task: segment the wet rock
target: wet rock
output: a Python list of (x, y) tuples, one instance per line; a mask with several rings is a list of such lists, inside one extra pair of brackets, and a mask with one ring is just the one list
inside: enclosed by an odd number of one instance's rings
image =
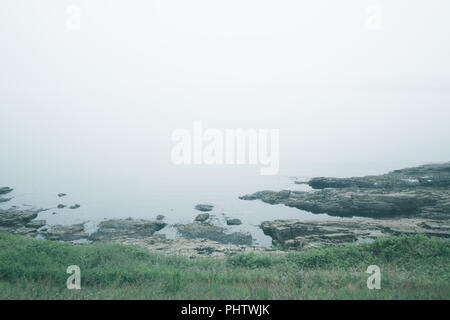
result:
[(129, 238), (120, 238), (113, 241), (127, 245), (137, 246), (145, 248), (152, 252), (156, 252), (168, 255), (185, 256), (193, 258), (203, 257), (207, 256), (212, 257), (224, 257), (230, 255), (247, 252), (268, 253), (275, 254), (279, 254), (283, 253), (269, 248), (257, 247), (246, 245), (239, 245), (228, 243), (224, 244), (216, 241), (205, 239), (196, 238), (188, 239), (184, 238), (174, 239), (167, 239), (151, 237), (144, 237), (139, 239)]
[(56, 207), (59, 209), (65, 208), (66, 206), (67, 205), (60, 204)]
[(156, 232), (164, 228), (167, 224), (161, 221), (136, 220), (132, 219), (114, 219), (101, 222), (97, 231), (90, 236), (90, 240), (96, 241), (109, 240), (124, 237), (132, 238), (147, 237), (152, 235)]
[(208, 212), (212, 210), (214, 206), (213, 205), (205, 204), (199, 204), (195, 206), (195, 209), (199, 211)]
[(56, 195), (59, 197), (63, 197), (67, 195), (66, 193), (60, 193)]
[(24, 225), (28, 228), (40, 229), (42, 227), (46, 225), (46, 220), (34, 220), (29, 222)]
[(76, 204), (71, 206), (70, 205), (69, 209), (75, 209), (80, 208), (80, 205), (78, 204)]
[(423, 187), (450, 187), (450, 162), (447, 163), (439, 164), (432, 164), (397, 170), (381, 175), (375, 175), (362, 177), (342, 178), (319, 177), (313, 178), (305, 183), (315, 189), (334, 188), (349, 188), (353, 187), (362, 188), (394, 188)]
[(0, 203), (7, 202), (11, 200), (13, 198), (4, 198), (0, 197)]
[(37, 229), (35, 228), (22, 227), (20, 228), (15, 229), (9, 231), (14, 234), (21, 235), (29, 237), (35, 237), (37, 233)]
[(283, 190), (278, 192), (265, 190), (266, 191), (260, 191), (250, 195), (247, 195), (239, 197), (239, 199), (244, 200), (253, 200), (260, 199), (265, 202), (270, 204), (274, 204), (285, 203), (286, 200), (288, 200), (292, 192), (288, 190)]
[(440, 219), (446, 219), (450, 211), (450, 193), (448, 192), (447, 179), (450, 175), (450, 163), (438, 165), (430, 165), (394, 171), (385, 175), (350, 178), (313, 178), (307, 184), (319, 190), (311, 192), (293, 191), (260, 191), (253, 194), (239, 197), (244, 200), (253, 200), (258, 199), (270, 204), (283, 204), (314, 213), (324, 213), (334, 216), (349, 217), (354, 216), (378, 218), (410, 216)]
[(77, 224), (73, 225), (59, 225), (53, 226), (47, 230), (42, 232), (42, 234), (46, 239), (50, 240), (67, 241), (71, 241), (83, 239), (88, 239), (89, 234), (85, 232), (84, 228), (84, 224)]
[(157, 215), (156, 219), (159, 221), (164, 220), (165, 216), (163, 215)]
[(418, 225), (426, 229), (433, 230), (437, 231), (438, 230), (446, 232), (450, 232), (450, 222), (448, 221), (424, 221)]
[(240, 219), (227, 219), (226, 221), (227, 225), (241, 225), (242, 223)]
[(424, 234), (442, 237), (450, 237), (450, 233), (449, 222), (424, 220), (422, 219), (388, 219), (384, 220), (362, 219), (335, 219), (313, 220), (293, 220), (284, 220), (266, 221), (261, 224), (262, 231), (274, 240), (274, 243), (280, 244), (285, 249), (296, 249), (296, 250), (355, 242), (362, 240), (374, 239), (385, 236), (405, 234)]
[(12, 209), (4, 210), (0, 209), (0, 231), (5, 232), (27, 236), (31, 236), (33, 237), (38, 233), (38, 229), (46, 224), (46, 220), (34, 220), (37, 216), (39, 212), (27, 210), (20, 210), (16, 208), (10, 208)]
[(450, 195), (442, 190), (432, 190), (421, 188), (397, 190), (363, 189), (341, 188), (343, 189), (326, 189), (315, 192), (302, 192), (292, 191), (289, 197), (278, 197), (277, 192), (271, 191), (258, 192), (249, 196), (241, 197), (244, 199), (259, 199), (270, 204), (285, 204), (285, 205), (314, 213), (325, 213), (334, 216), (348, 217), (353, 216), (381, 218), (382, 217), (411, 216), (420, 214), (425, 215), (434, 211), (436, 216), (449, 211), (450, 205)]
[(335, 216), (387, 217), (400, 216), (408, 216), (418, 214), (422, 207), (437, 205), (438, 196), (426, 191), (418, 190), (400, 190), (393, 192), (389, 192), (370, 189), (326, 189), (319, 192), (310, 193), (297, 198), (293, 197), (284, 203), (288, 206), (316, 213), (325, 213)]
[(0, 209), (0, 226), (8, 227), (17, 226), (22, 226), (28, 223), (33, 219), (37, 217), (37, 213), (32, 211), (26, 210), (7, 209), (7, 210)]
[(11, 192), (12, 190), (13, 192), (13, 189), (8, 187), (1, 187), (0, 190), (0, 195), (3, 195)]
[(195, 220), (193, 223), (175, 226), (179, 233), (184, 237), (188, 239), (206, 239), (216, 241), (220, 243), (229, 243), (239, 245), (252, 245), (252, 238), (250, 234), (240, 232), (236, 232), (229, 234), (225, 233), (223, 228), (213, 225), (209, 223), (202, 223)]
[(195, 221), (202, 222), (204, 222), (209, 219), (210, 215), (207, 213), (203, 213), (198, 215), (197, 215), (195, 219)]

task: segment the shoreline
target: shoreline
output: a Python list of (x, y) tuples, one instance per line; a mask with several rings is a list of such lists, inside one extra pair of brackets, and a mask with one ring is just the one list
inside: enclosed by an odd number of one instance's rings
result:
[[(164, 220), (165, 216), (158, 216), (158, 220), (126, 219), (112, 219), (101, 221), (96, 231), (88, 232), (84, 223), (71, 225), (58, 225), (48, 226), (45, 220), (36, 220), (39, 211), (23, 210), (18, 208), (0, 209), (0, 231), (52, 240), (67, 241), (81, 244), (102, 241), (109, 241), (143, 247), (151, 251), (195, 257), (204, 256), (221, 256), (243, 252), (272, 252), (276, 249), (289, 250), (301, 250), (310, 248), (352, 243), (369, 242), (380, 237), (404, 234), (423, 234), (441, 237), (450, 237), (450, 196), (448, 191), (450, 186), (450, 163), (433, 164), (397, 170), (382, 175), (346, 178), (334, 178), (318, 177), (305, 181), (293, 181), (293, 184), (308, 184), (313, 191), (261, 191), (239, 197), (242, 200), (258, 200), (271, 205), (280, 204), (316, 213), (326, 213), (332, 217), (324, 219), (276, 219), (262, 222), (260, 226), (265, 235), (271, 236), (273, 246), (269, 248), (254, 245), (250, 234), (243, 232), (231, 232), (225, 227), (219, 226), (209, 213), (213, 208), (213, 204), (197, 204), (196, 209), (200, 214), (190, 223), (168, 225)], [(175, 229), (180, 236), (172, 240), (157, 232), (169, 227)], [(6, 187), (1, 187), (0, 195), (3, 204), (8, 202), (7, 194), (14, 190)], [(230, 218), (234, 223), (239, 224), (240, 220)], [(80, 205), (74, 205), (72, 209), (77, 209)], [(363, 219), (354, 219), (355, 216)]]

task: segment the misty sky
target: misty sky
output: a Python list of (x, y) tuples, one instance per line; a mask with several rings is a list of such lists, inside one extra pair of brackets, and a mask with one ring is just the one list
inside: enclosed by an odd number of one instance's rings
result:
[[(280, 128), (280, 174), (305, 174), (365, 174), (424, 163), (450, 161), (450, 24), (448, 17), (450, 2), (446, 0), (335, 1), (265, 0), (148, 0), (118, 1), (83, 0), (60, 1), (2, 0), (0, 6), (0, 124), (1, 176), (26, 176), (40, 177), (88, 167), (93, 171), (115, 174), (146, 170), (153, 172), (180, 172), (185, 169), (173, 166), (170, 161), (171, 133), (178, 128), (191, 129), (194, 120), (201, 120), (207, 128)], [(381, 7), (381, 30), (372, 30), (367, 26), (368, 16), (367, 8), (372, 5)], [(80, 8), (80, 30), (68, 30), (66, 8), (72, 4)]]

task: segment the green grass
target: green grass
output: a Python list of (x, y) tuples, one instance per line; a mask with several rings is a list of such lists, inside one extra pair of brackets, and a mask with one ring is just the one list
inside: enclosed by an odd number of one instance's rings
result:
[[(151, 253), (144, 249), (116, 244), (99, 243), (90, 245), (79, 245), (26, 238), (0, 232), (0, 299), (450, 299), (450, 239), (432, 238), (420, 235), (385, 238), (370, 244), (352, 245), (278, 254), (240, 254), (224, 258), (204, 258), (192, 259)], [(368, 290), (365, 284), (369, 275), (365, 273), (368, 266), (376, 264), (381, 268), (381, 290)], [(65, 283), (69, 275), (65, 272), (69, 265), (78, 265), (81, 270), (81, 290), (68, 290)]]

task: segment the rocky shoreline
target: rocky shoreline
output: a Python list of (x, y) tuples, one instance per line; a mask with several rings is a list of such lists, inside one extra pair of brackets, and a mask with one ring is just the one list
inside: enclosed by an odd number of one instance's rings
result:
[[(308, 184), (314, 191), (308, 192), (287, 190), (277, 191), (260, 191), (239, 198), (243, 200), (260, 200), (269, 204), (281, 204), (315, 213), (325, 213), (336, 218), (316, 220), (278, 220), (262, 222), (260, 227), (264, 233), (272, 238), (275, 245), (285, 250), (299, 250), (348, 243), (357, 243), (371, 241), (377, 238), (393, 235), (417, 233), (441, 237), (450, 237), (450, 163), (435, 164), (393, 171), (384, 175), (348, 178), (334, 178), (318, 177), (305, 182), (299, 181), (294, 182)], [(152, 251), (196, 257), (203, 256), (221, 256), (242, 252), (280, 252), (270, 248), (254, 247), (251, 234), (241, 232), (228, 232), (227, 228), (214, 224), (209, 213), (215, 206), (208, 204), (199, 204), (194, 208), (201, 212), (191, 223), (170, 225), (182, 236), (177, 239), (167, 239), (157, 232), (168, 226), (161, 214), (155, 220), (113, 219), (101, 221), (96, 231), (91, 233), (87, 232), (84, 224), (48, 226), (45, 220), (36, 220), (39, 211), (23, 210), (16, 208), (0, 209), (0, 232), (8, 232), (25, 236), (80, 243), (109, 241), (144, 247)], [(0, 191), (0, 202), (6, 202), (10, 199), (4, 196), (14, 190), (4, 186)], [(242, 222), (238, 219), (226, 218), (227, 226), (238, 225)]]
[(349, 217), (353, 216), (374, 218), (421, 217), (440, 219), (447, 219), (450, 212), (450, 163), (435, 165), (426, 165), (418, 167), (394, 171), (384, 175), (349, 178), (314, 178), (306, 182), (295, 182), (306, 184), (316, 190), (312, 192), (292, 191), (288, 190), (276, 191), (261, 191), (239, 198), (245, 200), (254, 200), (258, 199), (270, 204), (282, 204), (314, 213), (325, 213), (332, 216)]
[[(347, 217), (344, 219), (310, 220), (279, 220), (262, 222), (261, 227), (265, 234), (271, 236), (275, 243), (280, 245), (285, 249), (297, 249), (369, 240), (382, 236), (417, 233), (449, 238), (450, 234), (450, 163), (433, 164), (393, 171), (384, 175), (348, 178), (336, 178), (318, 177), (305, 182), (299, 180), (294, 183), (306, 184), (313, 188), (312, 192), (284, 190), (280, 191), (261, 191), (240, 197), (243, 200), (260, 200), (269, 204), (282, 204), (314, 213), (323, 213), (338, 217)], [(348, 219), (352, 217), (365, 217), (371, 219)]]
[(380, 237), (407, 234), (424, 234), (429, 236), (446, 237), (450, 237), (450, 226), (449, 221), (422, 219), (388, 219), (384, 220), (364, 219), (351, 219), (346, 218), (342, 219), (312, 220), (279, 220), (262, 222), (261, 227), (265, 234), (271, 236), (275, 243), (279, 245), (284, 249), (290, 249), (299, 250), (339, 244), (365, 242), (370, 242)]
[[(202, 213), (197, 216), (193, 222), (186, 224), (177, 224), (172, 226), (182, 235), (179, 239), (168, 239), (163, 235), (155, 233), (166, 227), (167, 223), (163, 221), (165, 217), (161, 215), (157, 216), (156, 220), (128, 219), (113, 219), (101, 221), (95, 231), (91, 233), (86, 232), (85, 223), (70, 225), (58, 225), (48, 226), (46, 220), (36, 220), (39, 211), (23, 210), (13, 207), (9, 209), (0, 209), (0, 232), (6, 232), (29, 237), (58, 241), (64, 241), (82, 244), (94, 242), (116, 242), (128, 245), (141, 246), (153, 251), (171, 254), (179, 254), (192, 257), (211, 256), (224, 256), (228, 254), (250, 251), (258, 251), (271, 252), (274, 250), (252, 246), (253, 240), (250, 234), (242, 232), (227, 233), (227, 229), (213, 224), (210, 215), (204, 211), (211, 211), (212, 206), (199, 205), (195, 208)], [(231, 224), (238, 224), (238, 219), (231, 219)], [(11, 192), (11, 188), (0, 188), (0, 192), (3, 190)]]

